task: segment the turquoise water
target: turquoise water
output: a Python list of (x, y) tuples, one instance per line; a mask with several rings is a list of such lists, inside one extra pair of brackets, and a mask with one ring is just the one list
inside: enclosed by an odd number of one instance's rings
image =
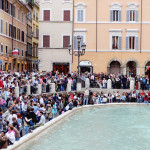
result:
[(138, 106), (131, 106), (110, 106), (91, 108), (81, 110), (77, 112), (73, 115), (49, 129), (45, 133), (45, 131), (29, 142), (18, 149), (25, 150), (150, 150), (150, 106), (146, 105)]

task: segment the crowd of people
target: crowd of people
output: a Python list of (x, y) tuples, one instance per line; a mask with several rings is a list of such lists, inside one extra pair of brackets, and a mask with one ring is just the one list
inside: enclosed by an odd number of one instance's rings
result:
[[(110, 93), (98, 92), (93, 92), (88, 89), (85, 90), (85, 92), (62, 92), (50, 94), (46, 94), (36, 95), (32, 94), (30, 95), (26, 95), (26, 86), (31, 84), (31, 93), (35, 93), (37, 84), (46, 85), (46, 90), (48, 93), (50, 89), (48, 85), (51, 83), (56, 83), (61, 92), (62, 91), (66, 90), (68, 83), (71, 83), (73, 91), (77, 90), (76, 89), (77, 79), (77, 72), (66, 75), (61, 74), (57, 73), (33, 73), (27, 73), (1, 72), (0, 75), (0, 133), (0, 149), (5, 148), (10, 145), (14, 144), (14, 142), (19, 140), (23, 136), (27, 134), (37, 128), (43, 125), (47, 122), (71, 109), (75, 107), (79, 107), (83, 105), (89, 105), (105, 103), (126, 102), (149, 103), (150, 97), (150, 92), (146, 91), (139, 92), (133, 91), (120, 93), (119, 91)], [(86, 74), (82, 74), (80, 79), (82, 86), (86, 86), (84, 84), (85, 78), (89, 78), (92, 85), (95, 81), (99, 81), (103, 89), (105, 82), (103, 81), (110, 79), (113, 81), (114, 76), (102, 74), (95, 74), (91, 75), (87, 73)], [(148, 79), (144, 77), (140, 78), (134, 78), (140, 83), (144, 90), (147, 86)], [(122, 86), (125, 88), (124, 83), (126, 76), (119, 76), (114, 80), (122, 80), (121, 85), (118, 81), (116, 86)], [(17, 85), (20, 91), (19, 97), (16, 97), (14, 90)]]

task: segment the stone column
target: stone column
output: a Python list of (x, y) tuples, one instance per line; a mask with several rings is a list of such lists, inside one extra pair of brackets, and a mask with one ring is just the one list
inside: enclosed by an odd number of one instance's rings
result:
[(112, 89), (112, 83), (111, 79), (108, 79), (107, 84), (107, 89)]
[(78, 92), (81, 91), (81, 83), (77, 83), (77, 90)]
[(85, 83), (85, 88), (89, 89), (90, 85), (90, 81), (89, 78), (86, 78)]
[(46, 93), (46, 84), (43, 84), (43, 93)]
[(138, 66), (136, 69), (136, 74), (139, 75), (140, 75), (140, 68)]
[(15, 87), (15, 95), (17, 99), (19, 96), (19, 87), (17, 87), (19, 86)]
[(50, 83), (50, 93), (55, 93), (56, 92), (55, 89), (55, 83)]
[(40, 84), (38, 84), (37, 94), (40, 95), (42, 94), (42, 85)]
[(124, 67), (122, 68), (123, 74), (124, 75), (126, 75), (126, 67)]
[(67, 92), (71, 92), (71, 83), (68, 83), (67, 86)]
[(27, 93), (26, 94), (27, 96), (31, 94), (31, 86), (29, 85), (27, 85)]
[(135, 88), (135, 82), (132, 78), (130, 81), (130, 90), (134, 90)]

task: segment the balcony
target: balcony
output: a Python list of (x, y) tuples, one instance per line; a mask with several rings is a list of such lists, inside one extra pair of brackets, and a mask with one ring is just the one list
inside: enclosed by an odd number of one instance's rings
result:
[(34, 6), (34, 0), (26, 0), (26, 4), (27, 3), (32, 6)]

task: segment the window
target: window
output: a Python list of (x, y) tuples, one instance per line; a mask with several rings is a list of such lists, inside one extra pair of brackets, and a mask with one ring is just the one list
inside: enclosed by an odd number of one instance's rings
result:
[(8, 46), (6, 44), (5, 48), (5, 52), (7, 55), (8, 51)]
[(83, 17), (84, 13), (84, 10), (77, 10), (77, 21), (79, 22), (83, 22), (84, 20), (84, 15)]
[(6, 7), (5, 10), (8, 14), (9, 10), (9, 4), (8, 0), (4, 1), (7, 3), (5, 3)]
[(10, 14), (12, 17), (13, 11), (13, 6), (10, 2)]
[(3, 21), (4, 20), (0, 19), (0, 33), (3, 33)]
[(119, 3), (114, 3), (112, 4), (111, 5), (110, 15), (110, 19), (111, 23), (113, 21), (121, 21), (121, 4)]
[(3, 5), (4, 7), (3, 3), (3, 2), (4, 1), (0, 0), (0, 9), (4, 9)]
[(64, 10), (64, 21), (70, 21), (70, 10)]
[(24, 55), (24, 51), (22, 49), (22, 58)]
[(43, 35), (43, 47), (50, 47), (50, 36), (48, 35)]
[(129, 49), (135, 49), (135, 37), (131, 37), (133, 36), (129, 37)]
[(118, 41), (119, 37), (117, 36), (112, 36), (112, 49), (118, 49), (119, 45)]
[(122, 50), (122, 37), (120, 36), (112, 36), (112, 45), (111, 49), (114, 50)]
[(14, 25), (13, 30), (13, 38), (17, 39), (16, 38), (16, 27)]
[(18, 57), (20, 54), (20, 49), (18, 49)]
[(138, 36), (133, 36), (135, 35), (131, 36), (133, 35), (129, 36), (127, 34), (126, 41), (126, 50), (138, 50), (139, 48), (138, 49), (139, 43)]
[(122, 50), (122, 30), (120, 29), (110, 29), (110, 49), (113, 50)]
[(18, 20), (20, 20), (20, 9), (18, 9)]
[[(74, 49), (77, 50), (78, 49), (77, 36), (74, 36)], [(83, 36), (79, 36), (81, 37), (80, 48), (81, 49), (82, 44), (83, 46), (84, 41), (84, 37)]]
[(13, 35), (13, 27), (10, 23), (9, 25), (9, 36), (12, 37)]
[(44, 10), (44, 12), (43, 17), (44, 21), (50, 21), (50, 10)]
[(1, 43), (1, 51), (3, 54), (3, 45)]
[(76, 11), (76, 16), (75, 14), (76, 18), (76, 21), (79, 22), (85, 22), (85, 11), (86, 5), (84, 3), (80, 2), (76, 4), (75, 5), (76, 9), (75, 13)]
[(68, 48), (68, 46), (70, 43), (70, 36), (63, 36), (63, 48)]
[(17, 39), (20, 40), (20, 29), (17, 29)]
[(16, 17), (16, 8), (17, 7), (13, 6), (13, 17)]
[(24, 13), (22, 11), (22, 22), (24, 22)]
[(5, 22), (5, 32), (7, 36), (8, 34), (8, 22)]
[(21, 41), (24, 42), (24, 32), (23, 30), (21, 36), (22, 34), (21, 38)]
[(135, 3), (131, 3), (127, 5), (127, 22), (138, 22), (138, 5)]

